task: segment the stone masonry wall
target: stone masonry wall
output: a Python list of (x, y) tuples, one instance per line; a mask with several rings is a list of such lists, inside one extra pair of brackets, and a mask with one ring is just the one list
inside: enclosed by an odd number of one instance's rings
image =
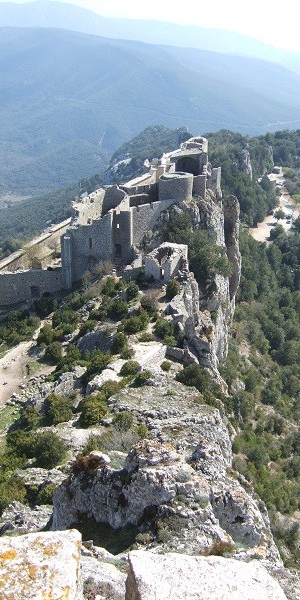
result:
[(137, 245), (141, 243), (145, 233), (148, 231), (153, 229), (156, 222), (161, 212), (176, 202), (173, 197), (169, 199), (131, 208), (132, 213), (133, 233), (133, 244)]
[[(56, 245), (58, 250), (60, 238), (70, 224), (70, 218), (61, 223), (52, 226), (51, 229), (45, 232), (27, 245), (29, 251), (33, 256), (35, 255), (44, 262), (43, 259), (51, 254)], [(0, 261), (0, 272), (14, 272), (19, 270), (28, 268), (28, 253), (25, 249), (21, 249)]]
[(87, 224), (93, 221), (92, 220), (100, 218), (102, 213), (102, 205), (105, 191), (101, 188), (92, 193), (88, 196), (82, 199), (78, 204), (76, 203), (73, 204), (73, 210), (75, 214), (75, 220), (76, 224)]
[(0, 274), (0, 306), (5, 306), (11, 304), (28, 301), (29, 302), (40, 297), (45, 293), (53, 293), (60, 290), (62, 287), (62, 269), (49, 270), (33, 269), (31, 270), (23, 271), (12, 273), (6, 273)]
[(180, 202), (192, 197), (193, 183), (193, 175), (189, 173), (179, 173), (174, 173), (162, 175), (159, 181), (159, 200), (165, 200), (169, 198), (173, 198), (175, 202)]
[(104, 215), (110, 210), (117, 207), (125, 198), (126, 194), (126, 192), (121, 189), (116, 185), (112, 186), (109, 186), (105, 191), (105, 192), (102, 209), (102, 215)]
[[(71, 265), (72, 277), (72, 282), (78, 281), (87, 270), (92, 270), (100, 260), (112, 260), (112, 213), (108, 213), (107, 215), (89, 225), (69, 229), (67, 235), (71, 237), (72, 249)], [(70, 267), (67, 253), (63, 250), (62, 256), (64, 273), (68, 271)], [(64, 241), (61, 246), (64, 248)]]

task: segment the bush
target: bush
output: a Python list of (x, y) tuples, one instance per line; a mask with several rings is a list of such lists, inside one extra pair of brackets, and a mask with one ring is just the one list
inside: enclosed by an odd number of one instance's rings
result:
[(29, 430), (34, 429), (38, 427), (40, 422), (40, 418), (39, 414), (34, 406), (29, 405), (21, 409), (20, 414), (20, 418), (18, 423), (21, 429)]
[(66, 454), (67, 448), (64, 442), (57, 435), (52, 432), (44, 432), (36, 434), (36, 439), (34, 449), (34, 454), (36, 459), (35, 463), (37, 467), (41, 467), (46, 469), (50, 469), (56, 466), (64, 460)]
[(133, 348), (129, 346), (126, 346), (122, 351), (120, 354), (120, 357), (125, 360), (128, 360), (132, 358), (135, 354), (135, 352)]
[(86, 428), (90, 426), (99, 424), (104, 417), (107, 413), (107, 407), (105, 402), (105, 398), (104, 394), (99, 393), (99, 394), (85, 398), (80, 407), (81, 409), (81, 414), (79, 418), (79, 423), (81, 427)]
[(6, 441), (8, 450), (12, 452), (15, 456), (20, 457), (33, 458), (35, 455), (35, 445), (37, 437), (37, 434), (35, 433), (22, 430), (18, 430), (7, 434)]
[(134, 384), (139, 387), (147, 384), (148, 380), (152, 377), (152, 375), (151, 371), (147, 370), (143, 370), (145, 371), (141, 371), (136, 377), (134, 381)]
[(128, 300), (133, 300), (131, 299), (136, 298), (139, 292), (139, 288), (137, 284), (131, 281), (127, 287), (126, 292)]
[(52, 364), (57, 364), (60, 360), (62, 357), (62, 346), (60, 342), (56, 341), (55, 341), (51, 343), (47, 347), (45, 351), (45, 359), (51, 363)]
[(159, 318), (156, 323), (154, 329), (155, 334), (160, 338), (163, 339), (167, 336), (169, 337), (174, 335), (174, 325), (172, 321), (168, 321), (162, 318)]
[(108, 309), (108, 314), (109, 318), (116, 320), (122, 319), (127, 314), (128, 310), (128, 305), (126, 301), (122, 299), (118, 299), (111, 303)]
[(145, 293), (141, 300), (141, 307), (148, 312), (149, 315), (152, 316), (157, 313), (157, 295), (152, 292), (147, 292), (149, 293)]
[(118, 332), (114, 338), (111, 349), (112, 354), (118, 354), (124, 350), (127, 345), (127, 338), (125, 334), (121, 332)]
[(162, 370), (168, 372), (170, 369), (172, 365), (172, 363), (170, 361), (166, 360), (162, 362), (160, 366)]
[(177, 279), (172, 279), (168, 281), (166, 289), (166, 295), (167, 299), (171, 300), (172, 299), (179, 293), (180, 289), (180, 285)]
[(218, 385), (212, 379), (208, 371), (199, 365), (197, 364), (193, 364), (186, 367), (176, 375), (176, 380), (188, 386), (192, 386), (196, 388), (203, 396), (206, 402), (210, 402), (208, 403), (214, 405), (214, 399), (217, 397), (223, 400), (224, 398)]
[(44, 405), (45, 411), (45, 415), (47, 424), (51, 425), (55, 425), (59, 423), (68, 421), (72, 419), (73, 415), (72, 407), (72, 403), (70, 399), (61, 395), (57, 395), (52, 392), (47, 398)]
[(136, 313), (127, 319), (123, 324), (125, 333), (132, 334), (139, 332), (146, 328), (149, 323), (149, 317), (147, 311), (143, 309), (139, 309)]
[(154, 335), (149, 332), (143, 332), (139, 335), (138, 340), (141, 342), (145, 342), (143, 343), (150, 342), (151, 342), (155, 340)]
[(7, 479), (0, 479), (0, 515), (11, 502), (15, 501), (25, 503), (26, 499), (26, 491), (22, 480), (16, 477), (10, 477)]
[(50, 484), (47, 484), (39, 491), (35, 501), (35, 504), (40, 505), (51, 505), (53, 500), (53, 493), (57, 486), (53, 483), (48, 483)]
[(55, 339), (55, 333), (51, 326), (52, 325), (46, 324), (41, 329), (37, 338), (37, 345), (40, 346), (41, 344), (45, 344), (47, 346), (52, 343)]
[(137, 361), (131, 360), (130, 360), (125, 363), (122, 366), (120, 370), (120, 374), (121, 376), (125, 376), (136, 375), (141, 369), (140, 365)]
[(113, 424), (117, 430), (122, 431), (126, 431), (130, 430), (133, 424), (133, 418), (132, 414), (127, 411), (123, 411), (121, 412), (120, 412), (115, 416), (113, 420)]

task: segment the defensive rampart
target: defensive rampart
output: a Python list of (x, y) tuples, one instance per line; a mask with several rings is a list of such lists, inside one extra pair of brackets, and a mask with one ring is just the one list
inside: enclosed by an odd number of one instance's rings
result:
[(0, 273), (0, 305), (3, 306), (25, 302), (31, 303), (45, 294), (50, 295), (62, 289), (61, 268), (50, 270), (34, 269), (11, 273)]

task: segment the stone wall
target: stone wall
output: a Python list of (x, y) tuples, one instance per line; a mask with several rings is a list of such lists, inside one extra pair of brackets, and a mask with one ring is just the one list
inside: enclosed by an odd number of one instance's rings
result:
[(167, 282), (179, 272), (177, 271), (183, 267), (183, 261), (187, 267), (187, 261), (188, 249), (187, 245), (179, 244), (172, 244), (167, 242), (162, 244), (145, 257), (145, 276), (148, 278), (153, 277), (155, 281), (160, 281), (162, 279)]
[[(90, 225), (70, 228), (62, 240), (63, 281), (67, 282), (72, 278), (72, 282), (79, 280), (86, 271), (93, 270), (97, 263), (103, 260), (112, 260), (113, 251), (112, 228), (113, 213), (110, 212), (100, 219), (95, 221)], [(72, 249), (69, 249), (70, 244)]]
[(133, 233), (133, 244), (138, 245), (142, 242), (144, 235), (147, 231), (152, 230), (161, 212), (176, 202), (172, 197), (163, 201), (159, 201), (153, 203), (131, 208), (132, 213)]
[(101, 187), (99, 189), (87, 196), (77, 203), (73, 203), (73, 208), (76, 224), (88, 224), (92, 222), (92, 220), (100, 218), (102, 213), (102, 205), (105, 191)]
[(113, 254), (112, 259), (114, 260), (118, 259), (122, 262), (130, 262), (132, 259), (132, 216), (131, 209), (127, 211), (114, 211), (113, 216), (113, 228), (112, 232), (113, 240), (112, 246)]
[(33, 269), (31, 270), (23, 271), (12, 273), (4, 273), (0, 274), (0, 305), (4, 306), (26, 301), (31, 302), (35, 299), (37, 299), (45, 293), (49, 293), (51, 294), (58, 291), (62, 288), (62, 269), (47, 270), (37, 269)]
[(60, 238), (70, 224), (70, 219), (68, 219), (63, 222), (53, 226), (38, 237), (27, 244), (26, 248), (20, 250), (1, 260), (0, 263), (0, 272), (14, 272), (23, 269), (29, 268), (30, 257), (35, 256), (44, 263), (46, 258), (50, 258), (49, 257), (57, 246), (58, 251), (60, 247)]
[(105, 215), (108, 211), (117, 207), (124, 200), (126, 196), (126, 192), (121, 189), (116, 185), (112, 186), (109, 186), (105, 191), (102, 209), (102, 215)]
[(177, 173), (169, 173), (162, 175), (159, 181), (159, 200), (165, 200), (170, 198), (174, 198), (174, 202), (181, 202), (187, 199), (192, 197), (193, 183), (193, 174), (187, 173), (175, 172)]
[(199, 175), (194, 177), (193, 186), (193, 195), (199, 196), (203, 198), (205, 198), (206, 190), (206, 184), (207, 178), (206, 174), (202, 174), (204, 175)]

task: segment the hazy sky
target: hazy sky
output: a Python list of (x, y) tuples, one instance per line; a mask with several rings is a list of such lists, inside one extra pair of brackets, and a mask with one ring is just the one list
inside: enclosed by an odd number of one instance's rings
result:
[[(147, 0), (60, 0), (87, 8), (104, 16), (159, 20), (224, 29), (237, 32), (257, 38), (267, 43), (280, 47), (296, 50), (300, 50), (300, 43), (298, 11), (298, 3), (293, 0), (286, 0), (282, 3), (271, 0), (252, 0), (248, 3), (237, 0), (214, 0), (206, 4), (198, 0)], [(25, 2), (33, 0), (14, 0), (18, 2)], [(8, 0), (0, 0), (1, 3)]]

